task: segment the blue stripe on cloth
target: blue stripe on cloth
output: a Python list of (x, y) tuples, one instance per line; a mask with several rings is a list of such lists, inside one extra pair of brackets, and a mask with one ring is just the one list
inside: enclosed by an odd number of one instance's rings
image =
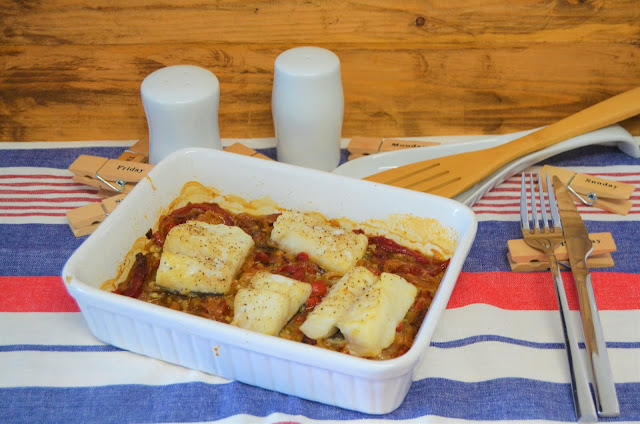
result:
[(0, 156), (0, 167), (41, 167), (67, 169), (81, 154), (113, 158), (117, 158), (127, 148), (123, 147), (79, 147), (77, 148), (58, 148), (36, 149), (2, 149)]
[[(88, 155), (105, 157), (110, 158), (118, 158), (127, 147), (83, 147), (32, 149), (2, 149), (0, 145), (0, 167), (41, 167), (66, 169), (76, 160), (79, 155)], [(273, 159), (277, 156), (275, 148), (254, 149), (255, 150)], [(349, 154), (346, 149), (342, 149), (341, 154), (341, 163), (346, 162)]]
[[(442, 349), (448, 349), (457, 348), (484, 342), (497, 342), (538, 349), (564, 349), (564, 343), (541, 342), (537, 342), (490, 334), (484, 334), (475, 336), (443, 342), (431, 342), (430, 346)], [(91, 353), (120, 352), (125, 350), (118, 347), (110, 345), (52, 345), (30, 344), (15, 344), (13, 345), (0, 345), (0, 353), (29, 351), (38, 352), (82, 352)], [(640, 342), (606, 342), (606, 347), (610, 349), (640, 349)], [(580, 348), (585, 349), (584, 343), (580, 342)]]
[(109, 345), (50, 345), (28, 344), (18, 344), (14, 345), (0, 345), (0, 353), (11, 352), (24, 352), (28, 351), (47, 352), (91, 352), (89, 353), (98, 352), (120, 352), (124, 350), (115, 346)]
[[(85, 238), (74, 238), (68, 226), (57, 224), (0, 224), (0, 240), (13, 240), (10, 252), (6, 244), (0, 244), (0, 267), (4, 276), (33, 276), (58, 275), (67, 259)], [(520, 238), (518, 222), (506, 222), (484, 221), (479, 223), (478, 232), (473, 248), (464, 266), (464, 271), (472, 272), (505, 271), (510, 270), (506, 255), (506, 241), (513, 238)], [(41, 166), (59, 168), (67, 168), (79, 154), (89, 154), (108, 157), (116, 157), (124, 150), (119, 147), (83, 147), (85, 148), (2, 150), (0, 157), (0, 166)], [(611, 231), (619, 250), (613, 254), (617, 272), (640, 272), (640, 261), (634, 257), (626, 257), (636, 251), (628, 247), (635, 245), (635, 234), (640, 234), (640, 222), (612, 222), (586, 221), (589, 232)], [(589, 146), (545, 160), (558, 166), (580, 165), (637, 164), (638, 160), (627, 156), (614, 147), (598, 146)], [(275, 148), (258, 149), (269, 156), (275, 156)], [(343, 160), (348, 152), (343, 149)], [(617, 263), (625, 264), (622, 268)]]
[[(78, 388), (33, 387), (0, 389), (0, 421), (4, 423), (61, 422), (103, 422), (107, 423), (146, 422), (184, 422), (217, 420), (240, 414), (247, 414), (262, 417), (278, 412), (293, 415), (301, 415), (310, 419), (339, 420), (372, 419), (371, 415), (341, 409), (277, 393), (235, 382), (215, 385), (197, 382), (162, 386), (124, 385)], [(531, 419), (565, 421), (576, 421), (570, 385), (517, 378), (507, 378), (469, 383), (438, 378), (429, 378), (414, 382), (403, 404), (395, 411), (380, 418), (389, 419), (408, 419), (429, 415), (475, 420), (516, 420)], [(640, 419), (640, 411), (636, 406), (640, 401), (640, 383), (621, 383), (616, 385), (622, 415), (617, 420), (631, 421)], [(504, 405), (510, 405), (509, 411), (504, 409)]]
[(62, 268), (75, 249), (80, 246), (84, 238), (75, 238), (70, 228), (66, 225), (44, 224), (7, 224), (0, 226), (0, 275), (5, 276), (49, 276), (60, 275)]
[[(4, 149), (0, 148), (0, 167), (20, 167), (25, 166), (46, 167), (66, 169), (79, 155), (83, 154), (113, 158), (117, 157), (126, 149), (122, 147), (89, 147), (34, 149)], [(595, 166), (618, 165), (637, 165), (640, 161), (628, 156), (615, 147), (596, 145), (598, 146), (588, 146), (560, 154), (544, 160), (539, 164), (550, 164), (558, 166)], [(272, 158), (276, 158), (276, 148), (265, 148), (256, 150)], [(341, 163), (346, 162), (349, 154), (346, 149), (341, 149)]]
[(596, 167), (612, 165), (639, 165), (640, 159), (633, 158), (623, 153), (616, 147), (597, 145), (593, 145), (580, 148), (562, 153), (547, 159), (540, 162), (539, 165), (543, 165), (547, 164), (557, 166), (592, 166)]
[[(67, 225), (47, 224), (0, 224), (0, 240), (12, 240), (11, 247), (5, 243), (0, 245), (0, 274), (7, 276), (42, 276), (59, 275), (65, 262), (85, 238), (75, 238)], [(507, 258), (507, 240), (521, 238), (519, 222), (513, 221), (481, 221), (478, 225), (476, 238), (463, 267), (464, 272), (482, 272), (511, 271)], [(615, 264), (614, 271), (626, 273), (640, 273), (640, 259), (636, 255), (637, 234), (640, 234), (640, 221), (620, 221), (614, 222), (586, 221), (588, 231), (593, 233), (602, 232), (611, 232), (618, 249), (612, 254)]]
[[(110, 158), (118, 158), (127, 147), (88, 147), (66, 148), (28, 149), (2, 149), (0, 145), (0, 167), (40, 167), (66, 169), (77, 159), (79, 155), (88, 155), (105, 157)], [(265, 155), (272, 158), (276, 157), (276, 148), (255, 149)], [(344, 149), (342, 155), (345, 161), (348, 156), (348, 152)]]
[[(507, 245), (508, 240), (522, 238), (519, 221), (480, 221), (478, 225), (475, 241), (463, 266), (463, 272), (483, 272), (510, 271), (507, 255), (508, 250)], [(612, 270), (625, 273), (640, 273), (640, 260), (637, 256), (637, 239), (640, 232), (640, 221), (585, 221), (589, 233), (610, 232), (618, 250), (611, 254), (616, 265)]]
[[(488, 342), (498, 342), (539, 349), (564, 349), (564, 343), (536, 342), (489, 334), (485, 334), (444, 342), (430, 342), (431, 346), (444, 349), (457, 348), (477, 343)], [(612, 349), (640, 349), (640, 342), (606, 342), (606, 347)], [(579, 345), (581, 349), (585, 349), (584, 343), (580, 341)]]

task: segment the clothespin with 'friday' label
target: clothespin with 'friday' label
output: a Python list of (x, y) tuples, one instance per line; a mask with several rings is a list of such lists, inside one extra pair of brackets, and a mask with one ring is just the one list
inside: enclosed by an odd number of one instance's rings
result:
[[(76, 237), (80, 237), (91, 234), (100, 224), (109, 215), (131, 190), (151, 169), (152, 165), (137, 161), (146, 161), (148, 157), (148, 139), (139, 142), (124, 152), (118, 159), (114, 159), (85, 155), (81, 155), (69, 168), (74, 174), (74, 181), (101, 188), (97, 194), (105, 199), (98, 202), (94, 202), (67, 212), (67, 216), (71, 230)], [(269, 160), (273, 159), (239, 143), (235, 143), (223, 149), (224, 151)], [(119, 195), (111, 186), (119, 187), (118, 180), (123, 182), (123, 191)]]
[(151, 164), (113, 159), (87, 155), (81, 155), (69, 166), (69, 170), (74, 174), (73, 179), (76, 182), (112, 191), (116, 193), (129, 193), (135, 184), (144, 178), (153, 167)]

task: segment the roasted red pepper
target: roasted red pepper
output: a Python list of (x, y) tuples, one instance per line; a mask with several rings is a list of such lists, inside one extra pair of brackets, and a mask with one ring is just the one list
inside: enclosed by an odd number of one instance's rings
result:
[(130, 272), (128, 282), (125, 286), (119, 285), (117, 289), (114, 292), (122, 295), (134, 298), (138, 298), (142, 292), (143, 288), (144, 280), (149, 270), (148, 267), (147, 258), (143, 253), (138, 253), (134, 264)]
[(323, 297), (326, 295), (327, 291), (326, 284), (325, 282), (321, 280), (314, 281), (316, 282), (311, 283), (311, 296), (314, 296)]
[(306, 267), (303, 265), (297, 265), (289, 264), (281, 267), (273, 271), (278, 274), (279, 274), (295, 279), (299, 281), (304, 281), (306, 274)]
[(319, 296), (315, 296), (311, 295), (307, 300), (305, 305), (306, 309), (310, 310), (315, 308), (321, 301), (322, 300)]
[(270, 261), (270, 257), (266, 252), (262, 251), (256, 251), (255, 256), (255, 260), (263, 264), (264, 265), (268, 265)]
[(177, 209), (170, 214), (164, 217), (160, 223), (158, 231), (153, 235), (155, 244), (162, 247), (167, 235), (172, 228), (189, 220), (194, 219), (203, 214), (209, 212), (215, 215), (223, 224), (231, 226), (235, 225), (233, 217), (229, 212), (225, 210), (215, 203), (191, 203), (181, 208)]
[(383, 236), (373, 236), (369, 237), (369, 244), (374, 244), (387, 252), (394, 253), (399, 253), (414, 257), (416, 261), (422, 264), (430, 263), (429, 261), (424, 255), (419, 252), (400, 245), (394, 241)]

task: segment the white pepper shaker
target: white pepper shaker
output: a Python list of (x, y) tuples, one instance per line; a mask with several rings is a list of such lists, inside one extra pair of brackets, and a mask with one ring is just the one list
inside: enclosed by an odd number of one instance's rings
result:
[(272, 110), (276, 140), (277, 160), (287, 163), (327, 171), (335, 170), (340, 160), (340, 146), (344, 106), (344, 98), (341, 78), (339, 58), (332, 52), (322, 48), (309, 46), (293, 48), (282, 53), (275, 59), (274, 79), (272, 95)]
[(202, 147), (222, 150), (218, 124), (218, 112), (220, 92), (218, 78), (207, 69), (190, 65), (178, 65), (162, 68), (148, 75), (141, 84), (141, 95), (149, 129), (149, 147), (150, 151), (149, 162), (155, 165), (174, 151), (187, 147)]

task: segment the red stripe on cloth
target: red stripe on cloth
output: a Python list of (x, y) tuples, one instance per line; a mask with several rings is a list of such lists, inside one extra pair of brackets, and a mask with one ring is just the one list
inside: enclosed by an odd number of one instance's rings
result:
[[(519, 216), (519, 211), (515, 210), (480, 210), (474, 209), (481, 206), (475, 205), (472, 208), (476, 214), (488, 214), (503, 215), (507, 215), (511, 214)], [(585, 214), (594, 215), (610, 215), (610, 212), (602, 210), (598, 210), (594, 208), (584, 209)], [(630, 210), (626, 215), (631, 215), (640, 214), (640, 210)], [(584, 208), (578, 207), (578, 211), (582, 211)]]
[[(507, 310), (556, 310), (558, 305), (553, 282), (550, 272), (517, 273), (513, 272), (489, 272), (485, 273), (461, 273), (454, 289), (447, 307), (456, 308), (476, 303), (489, 304)], [(597, 305), (600, 310), (627, 310), (640, 309), (640, 275), (634, 274), (602, 272), (591, 272), (592, 283)], [(572, 274), (568, 272), (561, 272), (570, 308), (574, 310), (578, 309), (577, 295)]]
[(0, 277), (0, 312), (79, 312), (79, 309), (74, 299), (68, 293), (60, 276), (41, 276), (39, 277)]
[[(40, 212), (42, 213), (34, 212), (30, 212), (28, 213), (0, 213), (0, 217), (34, 217), (38, 216), (45, 217), (63, 217), (67, 214), (63, 212), (59, 213), (46, 213)], [(67, 208), (70, 209), (72, 208)]]
[(0, 210), (68, 210), (72, 207), (66, 206), (59, 206), (37, 205), (15, 206), (5, 206), (0, 204)]
[[(488, 304), (507, 310), (556, 310), (558, 307), (551, 274), (547, 272), (524, 273), (504, 272), (490, 272), (486, 273), (461, 273), (454, 289), (447, 307), (453, 309), (476, 303)], [(0, 312), (79, 312), (78, 307), (74, 299), (70, 297), (61, 278), (57, 276), (43, 277), (0, 277)], [(600, 310), (627, 310), (640, 309), (640, 275), (620, 273), (592, 272), (592, 281), (597, 304)], [(573, 278), (570, 272), (562, 272), (570, 308), (577, 311), (578, 305)]]
[(0, 175), (0, 179), (24, 179), (29, 178), (36, 179), (40, 178), (45, 179), (65, 179), (70, 180), (74, 177), (70, 176), (55, 175), (47, 174), (4, 174)]
[(102, 199), (98, 197), (68, 197), (46, 198), (0, 198), (0, 202), (9, 203), (29, 203), (42, 202), (53, 203), (76, 202), (96, 202)]
[(40, 186), (61, 187), (80, 187), (85, 185), (79, 183), (73, 182), (69, 182), (59, 183), (51, 182), (34, 181), (30, 182), (10, 183), (0, 182), (0, 187), (27, 187)]
[(0, 189), (0, 194), (7, 195), (13, 195), (20, 194), (24, 195), (28, 194), (31, 195), (54, 194), (62, 194), (66, 195), (73, 194), (96, 194), (98, 190), (88, 189), (81, 189), (59, 190), (50, 189), (28, 190), (4, 190)]

